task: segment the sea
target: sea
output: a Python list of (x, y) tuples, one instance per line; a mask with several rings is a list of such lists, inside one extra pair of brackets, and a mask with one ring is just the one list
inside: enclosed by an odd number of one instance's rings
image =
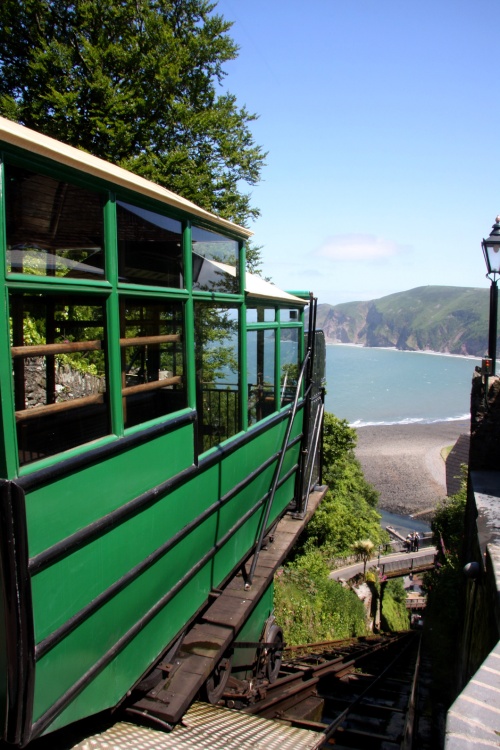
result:
[(381, 348), (370, 348), (351, 345), (333, 344), (326, 347), (326, 388), (325, 409), (348, 422), (352, 427), (415, 423), (429, 423), (469, 418), (471, 383), (475, 367), (481, 364), (481, 359), (425, 352), (412, 352)]
[[(325, 409), (346, 420), (354, 427), (397, 424), (424, 423), (469, 419), (471, 383), (475, 366), (481, 363), (481, 359), (425, 352), (411, 352), (380, 348), (368, 348), (351, 345), (333, 344), (326, 347), (326, 370), (327, 390), (325, 400)], [(430, 528), (426, 522), (411, 517), (393, 514), (380, 510), (382, 526), (392, 525), (404, 536), (410, 531), (428, 532)]]

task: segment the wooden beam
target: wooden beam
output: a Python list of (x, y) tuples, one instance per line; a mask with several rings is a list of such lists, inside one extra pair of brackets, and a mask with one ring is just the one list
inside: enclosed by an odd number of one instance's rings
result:
[(88, 340), (90, 341), (66, 342), (25, 346), (15, 346), (11, 347), (11, 353), (13, 358), (28, 358), (33, 357), (55, 355), (65, 353), (72, 353), (82, 351), (94, 351), (103, 349), (103, 342), (100, 340)]
[(167, 387), (171, 385), (177, 385), (182, 383), (182, 376), (174, 376), (156, 381), (152, 381), (128, 387), (122, 388), (122, 396), (128, 396), (137, 393), (155, 390), (161, 388)]
[(29, 409), (21, 410), (15, 412), (16, 421), (25, 421), (42, 417), (49, 416), (52, 414), (66, 411), (77, 408), (104, 403), (104, 393), (56, 403), (38, 406)]

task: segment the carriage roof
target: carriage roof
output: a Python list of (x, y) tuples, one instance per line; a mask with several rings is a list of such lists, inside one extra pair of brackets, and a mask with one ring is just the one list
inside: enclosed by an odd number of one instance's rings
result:
[(208, 222), (237, 235), (242, 239), (248, 239), (254, 232), (209, 212), (170, 190), (100, 158), (4, 118), (0, 116), (0, 141), (15, 147), (23, 149), (92, 176), (106, 181), (124, 189), (131, 190), (158, 201), (177, 210)]

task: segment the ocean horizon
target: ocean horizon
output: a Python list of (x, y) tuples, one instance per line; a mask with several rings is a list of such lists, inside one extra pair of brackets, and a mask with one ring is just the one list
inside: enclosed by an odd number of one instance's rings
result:
[(472, 377), (476, 366), (482, 362), (479, 358), (435, 352), (412, 352), (382, 347), (373, 348), (350, 344), (334, 343), (326, 346), (326, 368), (327, 390), (324, 409), (349, 422), (352, 427), (403, 424), (429, 424), (438, 422), (470, 419), (470, 396)]

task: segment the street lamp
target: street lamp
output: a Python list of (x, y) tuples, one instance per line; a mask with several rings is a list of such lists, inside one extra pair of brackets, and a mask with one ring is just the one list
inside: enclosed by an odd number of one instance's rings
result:
[(492, 375), (495, 375), (496, 365), (497, 321), (498, 301), (498, 288), (497, 283), (500, 276), (500, 216), (497, 216), (491, 232), (488, 238), (482, 241), (482, 247), (487, 269), (486, 277), (491, 280), (490, 296), (488, 355), (491, 360)]

